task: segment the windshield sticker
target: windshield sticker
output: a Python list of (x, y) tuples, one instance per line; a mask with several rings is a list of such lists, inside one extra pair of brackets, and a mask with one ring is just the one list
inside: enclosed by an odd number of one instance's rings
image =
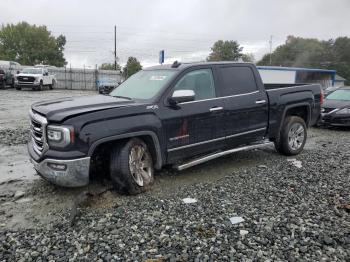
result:
[(155, 81), (164, 81), (162, 80), (166, 79), (167, 76), (163, 76), (157, 75), (156, 76), (152, 76), (151, 75), (150, 80)]

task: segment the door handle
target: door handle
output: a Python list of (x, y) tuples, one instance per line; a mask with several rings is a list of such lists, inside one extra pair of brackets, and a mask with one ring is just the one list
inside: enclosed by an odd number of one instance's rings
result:
[(210, 107), (210, 112), (220, 111), (223, 110), (223, 107), (212, 107), (211, 109)]
[(254, 102), (257, 104), (261, 104), (266, 103), (266, 100), (258, 100)]

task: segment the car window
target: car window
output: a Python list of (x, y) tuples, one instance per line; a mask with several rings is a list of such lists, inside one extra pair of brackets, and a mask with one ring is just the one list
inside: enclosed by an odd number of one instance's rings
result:
[(258, 90), (253, 72), (250, 67), (244, 66), (233, 66), (229, 67), (221, 67), (220, 72), (223, 88), (223, 95), (226, 96), (243, 94), (253, 92)]
[(174, 90), (193, 90), (195, 93), (195, 100), (199, 100), (208, 99), (216, 97), (215, 87), (213, 77), (212, 70), (210, 69), (198, 69), (200, 70), (195, 70), (188, 73), (183, 76), (177, 83), (174, 88)]
[(177, 71), (171, 70), (143, 70), (133, 75), (125, 81), (110, 93), (111, 96), (124, 96), (129, 97), (135, 99), (150, 99), (156, 96), (166, 85), (171, 78)]
[(326, 97), (326, 99), (335, 100), (341, 100), (350, 101), (350, 89), (338, 89)]

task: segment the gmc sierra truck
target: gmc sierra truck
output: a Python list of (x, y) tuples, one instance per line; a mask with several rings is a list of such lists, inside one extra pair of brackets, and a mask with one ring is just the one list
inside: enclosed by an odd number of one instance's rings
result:
[(296, 155), (302, 151), (307, 137), (307, 127), (316, 123), (319, 116), (323, 97), (320, 85), (264, 85), (254, 64), (226, 62), (181, 64), (175, 61), (173, 64), (153, 67), (140, 71), (125, 81), (108, 95), (101, 95), (60, 99), (33, 104), (30, 111), (31, 123), (31, 137), (28, 148), (32, 163), (40, 176), (57, 185), (71, 187), (88, 185), (90, 174), (99, 175), (106, 171), (117, 190), (127, 193), (136, 194), (149, 189), (154, 180), (154, 172), (167, 164), (181, 170), (230, 153), (263, 147), (274, 144), (277, 151), (286, 155)]

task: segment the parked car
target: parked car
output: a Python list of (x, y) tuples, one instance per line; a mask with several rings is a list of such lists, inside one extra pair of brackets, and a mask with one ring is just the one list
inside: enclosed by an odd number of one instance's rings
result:
[(17, 90), (21, 90), (23, 88), (31, 88), (34, 90), (43, 90), (43, 88), (47, 86), (51, 89), (55, 88), (56, 81), (55, 76), (49, 74), (47, 69), (45, 68), (24, 68), (20, 73), (16, 75), (15, 86)]
[(6, 85), (5, 71), (4, 70), (0, 68), (0, 88), (4, 89)]
[(343, 87), (334, 91), (325, 98), (325, 102), (322, 106), (321, 113), (321, 119), (319, 124), (329, 126), (346, 126), (350, 127), (350, 87)]
[(5, 73), (5, 85), (9, 86), (13, 88), (15, 87), (15, 76), (18, 72), (19, 71), (21, 66), (19, 63), (12, 61), (8, 61), (0, 60), (0, 68), (1, 66)]
[(100, 94), (108, 94), (115, 88), (120, 84), (113, 78), (111, 77), (104, 77), (100, 79), (97, 84), (98, 88), (99, 95)]
[(264, 86), (254, 64), (226, 62), (181, 64), (176, 62), (174, 64), (153, 67), (138, 72), (124, 82), (107, 96), (102, 95), (54, 100), (33, 104), (30, 111), (31, 121), (31, 138), (28, 144), (28, 149), (33, 166), (42, 177), (55, 184), (70, 187), (88, 185), (90, 173), (97, 167), (107, 168), (114, 186), (120, 191), (133, 194), (143, 192), (151, 186), (154, 180), (154, 169), (160, 169), (165, 165), (173, 165), (176, 169), (181, 170), (230, 153), (263, 147), (274, 143), (278, 152), (287, 155), (296, 155), (302, 151), (307, 137), (307, 127), (314, 124), (320, 114), (322, 98), (321, 86), (317, 84), (294, 86), (279, 85)]

